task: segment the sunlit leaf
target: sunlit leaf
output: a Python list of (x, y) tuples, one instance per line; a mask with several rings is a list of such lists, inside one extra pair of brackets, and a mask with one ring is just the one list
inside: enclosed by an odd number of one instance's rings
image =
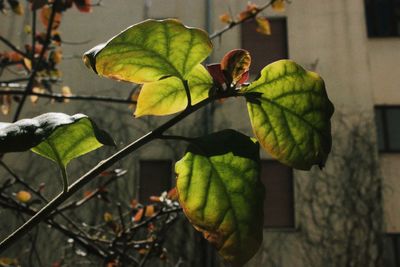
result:
[(274, 11), (281, 12), (285, 11), (285, 0), (275, 0), (272, 4), (272, 8)]
[[(184, 110), (187, 105), (187, 97), (182, 80), (174, 76), (158, 81), (144, 84), (139, 95), (135, 112), (135, 116), (138, 117), (145, 115), (169, 115)], [(187, 77), (190, 90), (192, 104), (195, 104), (207, 98), (209, 90), (212, 87), (213, 83), (211, 76), (203, 66), (199, 64)]]
[(189, 147), (184, 157), (176, 163), (175, 170), (177, 177), (177, 189), (180, 203), (185, 214), (197, 230), (201, 231), (207, 240), (215, 245), (220, 255), (234, 266), (241, 266), (255, 254), (261, 244), (263, 235), (263, 210), (264, 188), (259, 179), (259, 146), (250, 138), (233, 130), (226, 130), (196, 139)]
[(256, 31), (262, 34), (267, 35), (271, 35), (271, 28), (270, 23), (268, 19), (264, 17), (257, 17), (256, 20), (258, 27), (257, 25)]
[(84, 58), (85, 64), (100, 75), (115, 79), (138, 83), (153, 82), (169, 76), (175, 76), (181, 79), (185, 79), (196, 65), (201, 62), (210, 54), (212, 47), (211, 41), (206, 33), (199, 29), (186, 27), (177, 20), (148, 20), (134, 25), (125, 30), (114, 37), (106, 43), (97, 46), (85, 53)]
[(288, 165), (300, 169), (309, 170), (314, 163), (323, 166), (331, 149), (331, 128), (330, 119), (334, 111), (333, 104), (329, 101), (322, 78), (316, 73), (307, 71), (293, 61), (287, 60), (280, 60), (265, 67), (261, 72), (261, 77), (241, 91), (247, 94), (247, 105), (253, 130), (262, 147), (274, 157)]
[(112, 138), (104, 131), (98, 128), (93, 121), (83, 114), (78, 114), (71, 116), (61, 113), (47, 113), (34, 118), (20, 120), (14, 123), (0, 123), (0, 153), (15, 152), (24, 151), (29, 149), (38, 154), (56, 162), (65, 167), (69, 161), (104, 145), (114, 145)]
[(27, 191), (22, 190), (20, 191), (16, 194), (17, 201), (18, 200), (23, 203), (29, 202), (31, 199), (32, 198), (31, 193), (30, 193)]

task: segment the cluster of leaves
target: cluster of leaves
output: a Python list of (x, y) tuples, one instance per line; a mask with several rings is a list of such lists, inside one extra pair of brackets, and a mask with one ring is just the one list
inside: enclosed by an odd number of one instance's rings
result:
[[(62, 14), (74, 6), (80, 11), (86, 13), (91, 12), (92, 8), (91, 0), (59, 0), (55, 1), (39, 0), (29, 0), (28, 3), (32, 12), (38, 13), (42, 25), (41, 30), (37, 30), (35, 26), (31, 26), (36, 24), (36, 14), (33, 18), (32, 25), (25, 25), (24, 30), (25, 34), (32, 35), (33, 42), (24, 44), (24, 50), (20, 50), (6, 41), (9, 45), (10, 50), (0, 52), (0, 70), (12, 67), (14, 72), (25, 76), (35, 74), (31, 83), (29, 90), (35, 93), (53, 92), (53, 87), (59, 83), (62, 75), (58, 67), (61, 62), (63, 57), (61, 45), (62, 43), (61, 34), (58, 30), (62, 20)], [(1, 112), (8, 115), (13, 101), (17, 102), (21, 101), (19, 96), (2, 95), (0, 99)], [(7, 2), (12, 11), (18, 15), (22, 15), (25, 8), (20, 0), (8, 0)], [(71, 93), (70, 87), (64, 86), (61, 90), (63, 96), (69, 96)], [(4, 0), (0, 0), (0, 9), (4, 14), (7, 9)], [(31, 102), (35, 104), (38, 100), (38, 96), (31, 96)]]
[[(244, 10), (237, 15), (237, 19), (236, 20), (232, 14), (224, 13), (219, 18), (221, 22), (229, 25), (236, 24), (243, 22), (250, 19), (254, 18), (258, 26), (256, 30), (258, 32), (265, 35), (271, 35), (271, 28), (269, 20), (264, 16), (260, 15), (261, 11), (263, 11), (264, 7), (261, 7), (256, 4), (249, 2)], [(275, 0), (270, 3), (273, 11), (279, 12), (283, 12), (285, 9), (285, 0)]]
[[(331, 149), (331, 132), (330, 119), (333, 113), (333, 106), (327, 96), (322, 78), (316, 73), (307, 71), (293, 61), (282, 60), (266, 66), (255, 81), (246, 84), (251, 61), (249, 53), (244, 50), (234, 50), (227, 53), (220, 63), (208, 66), (208, 70), (201, 64), (212, 52), (212, 43), (207, 34), (199, 29), (186, 27), (177, 20), (149, 20), (133, 25), (108, 41), (93, 48), (84, 55), (84, 63), (99, 75), (118, 80), (143, 84), (139, 94), (135, 113), (136, 117), (147, 115), (167, 115), (181, 112), (164, 125), (152, 132), (153, 138), (163, 138), (166, 130), (185, 117), (210, 102), (228, 97), (243, 97), (246, 101), (255, 139), (234, 130), (225, 130), (196, 138), (186, 138), (190, 143), (184, 156), (176, 165), (178, 200), (186, 216), (196, 229), (202, 232), (207, 240), (214, 244), (222, 257), (234, 266), (241, 266), (253, 256), (262, 242), (263, 202), (264, 190), (259, 178), (259, 144), (276, 159), (294, 168), (308, 170), (314, 165), (323, 166)], [(95, 145), (71, 141), (81, 130), (58, 130), (59, 124), (74, 128), (79, 127), (81, 115), (71, 117), (59, 114), (47, 114), (30, 121), (22, 121), (0, 128), (0, 146), (6, 150), (0, 152), (20, 151), (29, 149), (58, 163), (63, 173), (69, 160), (105, 144), (112, 144), (110, 137), (104, 133), (99, 135), (96, 125), (85, 117), (86, 133)], [(50, 128), (45, 136), (37, 129), (42, 127), (42, 119)], [(144, 209), (135, 215), (147, 213)], [(107, 214), (106, 219), (110, 221), (112, 217)], [(69, 143), (74, 143), (74, 148), (69, 147)]]

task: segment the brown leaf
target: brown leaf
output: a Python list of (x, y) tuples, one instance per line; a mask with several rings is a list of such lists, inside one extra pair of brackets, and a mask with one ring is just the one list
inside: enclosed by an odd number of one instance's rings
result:
[(23, 203), (25, 203), (29, 202), (32, 196), (30, 195), (32, 194), (27, 191), (22, 190), (20, 191), (16, 194), (17, 201), (18, 200)]
[(221, 15), (220, 14), (219, 18), (222, 23), (224, 23), (228, 24), (232, 23), (232, 19), (230, 15), (226, 13), (225, 13)]
[(150, 217), (154, 215), (155, 211), (155, 206), (153, 205), (150, 205), (146, 206), (145, 212), (145, 216), (148, 217)]
[(140, 222), (142, 220), (144, 213), (143, 208), (140, 208), (136, 213), (133, 219), (134, 222)]
[(264, 17), (257, 17), (256, 20), (258, 26), (256, 30), (258, 32), (265, 35), (271, 35), (271, 28), (269, 20)]
[(277, 12), (284, 12), (285, 10), (285, 0), (275, 0), (272, 4), (272, 9)]
[[(47, 5), (41, 9), (40, 15), (40, 19), (42, 23), (45, 27), (48, 27), (49, 22), (52, 9)], [(60, 12), (56, 12), (53, 22), (52, 27), (53, 30), (58, 28), (60, 25), (62, 17), (62, 15)]]

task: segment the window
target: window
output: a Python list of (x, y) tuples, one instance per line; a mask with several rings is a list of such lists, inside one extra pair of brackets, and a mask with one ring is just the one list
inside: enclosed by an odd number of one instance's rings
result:
[(160, 195), (164, 191), (168, 191), (171, 187), (171, 183), (172, 165), (171, 161), (165, 160), (140, 160), (140, 168), (139, 193), (139, 203), (149, 203), (149, 196), (156, 196)]
[(365, 0), (365, 8), (367, 27), (369, 37), (391, 37), (400, 36), (400, 0)]
[(376, 106), (375, 109), (375, 117), (376, 121), (377, 133), (378, 148), (380, 152), (400, 152), (400, 106)]
[(248, 50), (250, 53), (252, 58), (251, 69), (250, 68), (251, 74), (258, 75), (262, 68), (268, 64), (280, 59), (288, 59), (287, 28), (286, 18), (269, 18), (272, 34), (268, 36), (256, 32), (257, 24), (253, 19), (242, 24), (241, 32), (242, 40), (242, 48)]
[(293, 180), (292, 169), (274, 160), (264, 160), (260, 163), (262, 164), (261, 173), (261, 178), (266, 190), (264, 204), (264, 227), (273, 228), (294, 228), (294, 197)]

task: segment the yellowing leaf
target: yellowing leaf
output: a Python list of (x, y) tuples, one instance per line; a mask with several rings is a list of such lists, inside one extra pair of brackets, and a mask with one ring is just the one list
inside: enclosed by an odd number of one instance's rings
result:
[(195, 139), (189, 146), (185, 155), (175, 166), (175, 171), (177, 175), (177, 188), (179, 200), (185, 214), (197, 230), (203, 232), (204, 237), (216, 247), (220, 255), (233, 266), (241, 266), (249, 260), (257, 251), (262, 242), (263, 234), (263, 210), (264, 188), (259, 178), (259, 146), (250, 138), (233, 130), (226, 130)]
[(22, 191), (19, 191), (16, 195), (17, 200), (20, 200), (18, 201), (25, 203), (30, 201), (28, 200), (30, 200), (32, 196), (31, 195), (28, 191), (20, 190)]
[[(137, 103), (135, 112), (135, 116), (138, 117), (145, 115), (169, 115), (184, 110), (187, 105), (187, 97), (182, 80), (176, 77), (171, 77), (158, 81), (144, 84), (140, 92)], [(198, 64), (188, 76), (187, 78), (190, 90), (192, 104), (198, 103), (208, 97), (208, 93), (213, 84), (212, 78), (208, 72), (203, 66)]]
[(332, 139), (330, 118), (334, 112), (334, 108), (327, 95), (324, 82), (317, 73), (307, 71), (293, 61), (287, 60), (280, 60), (265, 67), (261, 72), (260, 78), (241, 90), (245, 93), (249, 115), (254, 133), (263, 148), (275, 158), (284, 163), (297, 169), (308, 170), (314, 165), (323, 166), (330, 151)]
[(84, 61), (87, 66), (95, 71), (99, 75), (114, 79), (138, 83), (142, 83), (153, 82), (171, 76), (175, 76), (181, 79), (187, 78), (191, 71), (209, 55), (212, 49), (212, 44), (208, 36), (204, 31), (194, 28), (189, 28), (185, 26), (177, 20), (167, 19), (169, 20), (148, 20), (134, 25), (128, 28), (104, 44), (99, 45), (86, 52), (84, 56)]
[(275, 0), (272, 4), (272, 8), (274, 11), (281, 12), (285, 11), (285, 0)]
[(32, 31), (32, 29), (30, 25), (25, 25), (24, 27), (24, 31), (26, 34), (30, 34)]
[(264, 17), (257, 17), (256, 20), (258, 26), (256, 30), (258, 32), (265, 35), (271, 35), (271, 28), (269, 20)]

